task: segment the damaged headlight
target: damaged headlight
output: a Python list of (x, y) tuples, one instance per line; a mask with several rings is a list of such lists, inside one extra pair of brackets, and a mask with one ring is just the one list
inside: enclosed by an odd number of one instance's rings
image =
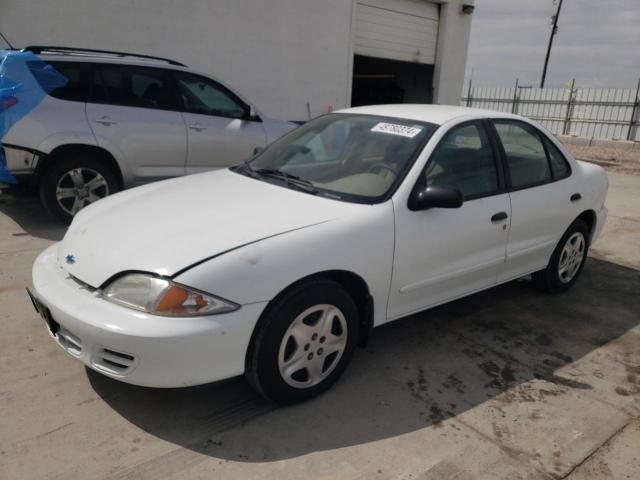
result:
[(165, 278), (143, 273), (131, 273), (119, 277), (109, 284), (102, 292), (102, 297), (111, 302), (140, 311), (156, 315), (182, 317), (219, 314), (233, 311), (239, 309), (240, 305), (177, 283)]

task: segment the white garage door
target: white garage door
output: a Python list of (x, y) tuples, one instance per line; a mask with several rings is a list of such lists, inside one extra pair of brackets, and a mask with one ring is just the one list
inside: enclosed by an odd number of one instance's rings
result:
[(355, 42), (355, 53), (360, 55), (390, 59), (431, 64), (435, 64), (436, 46), (439, 18), (439, 9), (437, 4), (422, 0), (358, 0), (356, 7)]

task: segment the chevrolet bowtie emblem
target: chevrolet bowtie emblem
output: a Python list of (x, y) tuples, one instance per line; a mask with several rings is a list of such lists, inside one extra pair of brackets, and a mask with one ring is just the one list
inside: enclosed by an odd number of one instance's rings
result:
[(72, 255), (67, 255), (66, 258), (66, 263), (70, 265), (75, 263), (75, 257)]

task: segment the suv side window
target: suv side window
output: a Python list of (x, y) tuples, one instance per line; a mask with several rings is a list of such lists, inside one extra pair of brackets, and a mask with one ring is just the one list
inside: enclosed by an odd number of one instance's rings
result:
[(91, 97), (91, 102), (133, 107), (172, 110), (176, 108), (170, 81), (170, 76), (166, 70), (156, 68), (118, 65), (108, 65), (104, 64), (95, 66), (95, 73)]
[(497, 167), (492, 147), (485, 129), (481, 122), (474, 121), (453, 127), (443, 138), (436, 147), (429, 160), (422, 175), (421, 181), (425, 186), (436, 185), (443, 185), (456, 187), (461, 190), (466, 200), (487, 196), (497, 192), (499, 184)]
[(513, 120), (494, 120), (493, 124), (504, 150), (512, 188), (517, 189), (535, 186), (549, 182), (553, 178), (548, 158), (540, 136), (535, 128), (525, 123)]
[(64, 85), (55, 88), (49, 92), (49, 95), (58, 99), (71, 101), (86, 102), (89, 93), (90, 77), (90, 70), (87, 64), (80, 62), (47, 62), (29, 61), (27, 64), (31, 72), (41, 87), (46, 88), (51, 85), (52, 81), (59, 84), (57, 73), (65, 77), (66, 81)]
[(201, 76), (183, 72), (175, 72), (176, 81), (182, 107), (187, 112), (191, 113), (233, 118), (244, 118), (247, 114), (247, 106), (231, 92), (223, 86), (212, 80)]

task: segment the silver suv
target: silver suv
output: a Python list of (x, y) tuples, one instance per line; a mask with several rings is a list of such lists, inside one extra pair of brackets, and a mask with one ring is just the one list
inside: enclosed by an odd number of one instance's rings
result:
[[(60, 47), (39, 47), (25, 48), (67, 79), (64, 85), (51, 91), (28, 115), (13, 126), (1, 140), (8, 170), (18, 181), (38, 187), (43, 204), (54, 215), (67, 222), (83, 207), (121, 189), (161, 179), (210, 170), (236, 164), (250, 157), (256, 148), (262, 148), (297, 125), (272, 119), (259, 112), (249, 101), (218, 80), (204, 74), (195, 72), (173, 60), (127, 53)], [(42, 81), (36, 71), (32, 70), (37, 81)]]

